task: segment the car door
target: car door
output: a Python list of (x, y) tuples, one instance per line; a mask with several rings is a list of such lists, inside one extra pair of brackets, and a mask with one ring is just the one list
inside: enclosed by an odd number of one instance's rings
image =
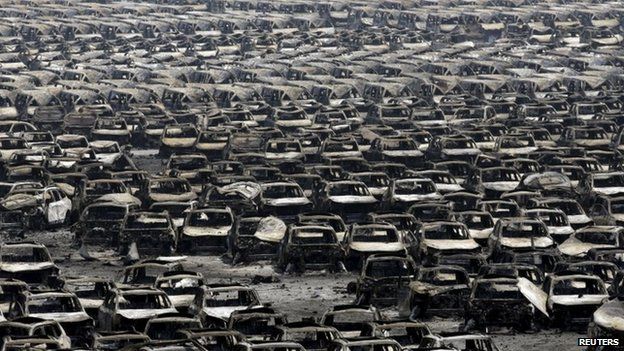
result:
[(99, 327), (103, 330), (112, 330), (112, 315), (114, 311), (115, 303), (115, 294), (111, 293), (105, 299), (103, 303), (100, 307), (98, 311), (98, 323)]
[(45, 191), (44, 199), (47, 205), (45, 214), (48, 224), (59, 224), (64, 222), (72, 206), (71, 200), (68, 198), (57, 189), (50, 189)]
[(406, 247), (409, 255), (416, 259), (418, 256), (419, 248), (419, 244), (418, 240), (412, 231), (406, 231), (403, 236)]
[(589, 212), (589, 216), (593, 219), (596, 224), (601, 225), (613, 225), (615, 224), (610, 215), (608, 208), (608, 202), (601, 199), (597, 199), (595, 204), (590, 208)]
[(502, 225), (500, 221), (497, 221), (493, 229), (492, 233), (488, 238), (488, 250), (490, 254), (495, 251), (498, 247), (498, 242), (501, 230), (502, 230)]

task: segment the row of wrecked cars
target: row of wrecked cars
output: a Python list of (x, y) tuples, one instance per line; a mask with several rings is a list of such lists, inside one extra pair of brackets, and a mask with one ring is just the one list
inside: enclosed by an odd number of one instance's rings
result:
[[(550, 328), (581, 330), (596, 338), (621, 337), (624, 261), (624, 131), (623, 10), (618, 2), (446, 1), (338, 1), (327, 3), (234, 0), (178, 1), (157, 2), (5, 1), (0, 9), (0, 219), (0, 351), (30, 349), (225, 350), (349, 351), (450, 350), (491, 351), (498, 349), (486, 333), (504, 327), (523, 333)], [(355, 304), (330, 308), (317, 320), (293, 321), (250, 286), (207, 280), (171, 254), (224, 255), (233, 266), (271, 260), (279, 273), (302, 273), (307, 271), (356, 272), (355, 280), (346, 286)], [(70, 229), (74, 247), (83, 259), (108, 264), (103, 258), (112, 252), (129, 264), (119, 279), (63, 276), (45, 246), (23, 239), (39, 239), (40, 232)], [(424, 322), (433, 317), (459, 317), (463, 322), (457, 334), (432, 334)], [(397, 308), (401, 320), (386, 320), (378, 309)]]
[[(0, 278), (0, 332), (3, 336), (0, 345), (4, 350), (42, 349), (69, 350), (167, 350), (180, 348), (186, 350), (267, 350), (282, 349), (295, 351), (376, 348), (395, 351), (406, 350), (498, 350), (494, 342), (484, 334), (466, 332), (433, 334), (425, 323), (411, 319), (388, 319), (372, 304), (339, 305), (329, 308), (317, 321), (313, 318), (290, 322), (288, 316), (264, 301), (253, 287), (234, 283), (209, 282), (199, 273), (185, 269), (183, 263), (184, 257), (162, 257), (138, 262), (125, 268), (120, 278), (114, 282), (108, 279), (58, 276), (59, 272), (45, 246), (29, 242), (3, 244), (0, 249), (4, 269), (8, 261), (18, 273), (18, 266), (28, 260), (30, 273), (21, 272), (12, 276), (24, 279)], [(369, 260), (397, 259), (401, 257), (381, 256)], [(47, 279), (38, 281), (34, 278), (43, 276), (43, 269), (48, 271)], [(33, 264), (39, 267), (37, 274)]]
[[(0, 330), (3, 334), (0, 344), (6, 350), (17, 350), (36, 345), (45, 345), (45, 349), (99, 350), (152, 348), (156, 350), (182, 345), (192, 350), (230, 349), (235, 350), (272, 350), (277, 347), (298, 350), (334, 350), (338, 347), (352, 349), (383, 347), (392, 350), (467, 350), (488, 351), (499, 350), (489, 337), (478, 332), (513, 328), (519, 331), (533, 331), (552, 324), (565, 328), (589, 324), (589, 336), (600, 338), (620, 338), (617, 325), (622, 309), (621, 290), (624, 285), (624, 273), (618, 272), (608, 289), (600, 278), (586, 272), (584, 263), (572, 264), (546, 276), (529, 264), (485, 264), (475, 276), (458, 266), (418, 267), (411, 258), (393, 255), (375, 255), (368, 258), (355, 285), (356, 300), (354, 305), (339, 305), (329, 308), (318, 320), (306, 319), (294, 322), (260, 296), (253, 287), (234, 283), (209, 282), (200, 273), (184, 269), (184, 257), (161, 257), (141, 261), (126, 267), (116, 282), (103, 278), (62, 276), (45, 246), (30, 242), (4, 243), (0, 248), (3, 272), (0, 283)], [(431, 316), (447, 316), (458, 315), (465, 319), (461, 332), (433, 334), (423, 320)], [(401, 319), (386, 319), (379, 309), (397, 303)]]

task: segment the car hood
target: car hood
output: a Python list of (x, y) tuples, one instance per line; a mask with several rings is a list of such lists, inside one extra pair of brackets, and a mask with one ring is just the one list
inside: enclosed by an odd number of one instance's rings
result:
[(185, 226), (183, 229), (183, 234), (187, 236), (195, 237), (202, 236), (227, 236), (233, 226), (229, 226), (211, 227), (195, 227)]
[(160, 315), (167, 313), (172, 313), (176, 312), (176, 308), (165, 308), (163, 309), (136, 309), (118, 310), (117, 314), (127, 319), (145, 319)]
[(333, 202), (342, 204), (357, 203), (374, 203), (378, 201), (372, 196), (366, 196), (346, 195), (342, 195), (340, 196), (330, 196), (329, 199)]
[(588, 216), (584, 214), (579, 214), (581, 215), (569, 215), (568, 217), (568, 221), (571, 223), (587, 223), (591, 222), (591, 220)]
[(97, 134), (110, 135), (127, 135), (131, 133), (126, 129), (108, 129), (102, 128), (104, 129), (95, 129), (91, 132)]
[(624, 193), (624, 187), (602, 187), (600, 188), (594, 188), (594, 191), (599, 194), (608, 195), (613, 195), (621, 193)]
[(305, 127), (313, 125), (311, 124), (313, 123), (309, 120), (302, 119), (298, 120), (289, 120), (291, 121), (284, 120), (280, 120), (274, 123), (278, 126), (291, 127)]
[(311, 203), (310, 200), (304, 197), (297, 197), (293, 198), (289, 198), (271, 199), (266, 199), (264, 200), (265, 204), (272, 206), (279, 206), (300, 205), (306, 205), (310, 203)]
[(117, 158), (121, 157), (121, 154), (119, 153), (107, 153), (105, 154), (97, 154), (96, 157), (98, 160), (99, 161), (105, 164), (112, 164)]
[(435, 183), (436, 187), (439, 191), (443, 191), (452, 192), (459, 191), (463, 190), (463, 187), (459, 184), (436, 183)]
[(484, 182), (483, 185), (486, 189), (491, 189), (497, 191), (509, 191), (513, 190), (518, 186), (519, 182), (520, 181), (498, 181), (496, 182)]
[(464, 284), (460, 284), (440, 286), (422, 282), (417, 281), (410, 283), (410, 289), (414, 292), (421, 294), (434, 295), (445, 293), (456, 290), (468, 289), (468, 286)]
[(126, 193), (115, 193), (113, 194), (108, 194), (101, 196), (97, 198), (96, 202), (111, 202), (119, 204), (124, 204), (141, 206), (142, 202), (137, 198), (130, 194)]
[(28, 271), (36, 271), (45, 269), (55, 267), (54, 263), (50, 262), (41, 262), (39, 263), (0, 263), (0, 271), (8, 272), (12, 273)]
[(574, 233), (574, 231), (572, 227), (568, 225), (569, 226), (552, 227), (548, 227), (548, 230), (549, 234), (554, 235), (568, 235)]
[(431, 193), (427, 194), (418, 194), (396, 195), (396, 193), (393, 197), (394, 200), (399, 201), (410, 202), (415, 201), (434, 200), (438, 199), (442, 196), (441, 195), (437, 193)]
[(195, 142), (196, 138), (162, 138), (161, 142), (165, 145), (172, 147), (188, 147), (192, 146)]
[(451, 155), (477, 155), (481, 153), (481, 149), (469, 148), (465, 148), (463, 149), (445, 149), (441, 152), (444, 154)]
[(597, 309), (593, 315), (593, 319), (596, 324), (601, 327), (606, 329), (619, 331), (624, 333), (624, 305), (621, 300), (614, 299), (605, 303), (598, 309)]
[(546, 248), (552, 246), (554, 243), (552, 239), (548, 237), (539, 237), (532, 240), (529, 238), (507, 238), (503, 237), (500, 241), (501, 245), (506, 247), (513, 248), (529, 248), (533, 246), (537, 248)]
[(362, 252), (404, 252), (405, 248), (404, 244), (398, 242), (390, 243), (365, 242), (351, 242), (349, 245), (350, 249)]
[(287, 228), (286, 224), (280, 219), (276, 217), (270, 216), (262, 219), (259, 223), (254, 236), (255, 237), (262, 241), (274, 243), (279, 243), (285, 235)]
[(568, 256), (582, 256), (586, 254), (591, 249), (611, 248), (615, 247), (613, 245), (603, 244), (595, 244), (582, 242), (575, 238), (571, 237), (559, 245), (558, 247), (561, 253)]
[(27, 315), (30, 317), (40, 318), (46, 320), (54, 320), (60, 323), (64, 323), (79, 322), (88, 320), (91, 318), (84, 312), (60, 312), (58, 313), (34, 313)]
[(173, 305), (177, 307), (182, 306), (188, 306), (193, 302), (194, 296), (194, 295), (190, 294), (192, 295), (169, 295), (169, 298)]
[(501, 149), (500, 152), (506, 154), (512, 155), (521, 154), (527, 154), (532, 152), (538, 149), (537, 147), (519, 147), (517, 148), (509, 148)]
[(203, 311), (206, 315), (227, 320), (233, 312), (238, 311), (245, 310), (249, 308), (256, 307), (254, 306), (233, 306), (229, 307), (214, 307), (204, 308)]
[(197, 194), (193, 192), (186, 192), (188, 193), (176, 194), (157, 194), (151, 193), (150, 196), (151, 199), (156, 202), (163, 202), (167, 201), (184, 202), (194, 200), (197, 198)]
[(200, 149), (207, 150), (220, 150), (227, 146), (227, 142), (212, 142), (208, 143), (197, 143), (196, 147)]
[(493, 228), (487, 228), (479, 230), (475, 229), (469, 229), (469, 233), (472, 238), (475, 239), (488, 239), (493, 230)]
[(439, 250), (473, 250), (479, 248), (479, 246), (473, 239), (453, 240), (424, 239), (423, 244), (431, 248)]
[(409, 156), (416, 157), (421, 156), (424, 154), (419, 150), (386, 150), (388, 151), (383, 151), (382, 154), (385, 155), (392, 157), (400, 157)]
[(292, 159), (299, 158), (303, 157), (303, 153), (294, 151), (292, 152), (283, 152), (279, 153), (267, 152), (265, 153), (265, 157), (268, 159)]
[(97, 309), (98, 308), (103, 304), (103, 300), (99, 299), (79, 298), (81, 305), (85, 308)]
[(584, 305), (600, 305), (604, 299), (608, 297), (607, 295), (583, 295), (581, 298), (577, 295), (558, 295), (549, 297), (549, 302), (552, 306), (554, 304), (567, 306)]

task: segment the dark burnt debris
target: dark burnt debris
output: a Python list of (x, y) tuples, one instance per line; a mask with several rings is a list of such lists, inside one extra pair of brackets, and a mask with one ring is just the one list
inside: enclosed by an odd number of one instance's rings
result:
[[(535, 333), (545, 329), (580, 331), (596, 338), (624, 338), (624, 263), (624, 11), (620, 2), (603, 0), (435, 0), (335, 1), (165, 0), (153, 1), (3, 0), (0, 13), (0, 349), (293, 351), (402, 350), (497, 350), (490, 332)], [(309, 303), (302, 309), (318, 318), (288, 315), (278, 296), (293, 283), (305, 286)], [(121, 271), (119, 279), (66, 271), (67, 264)], [(216, 259), (234, 273), (216, 279), (206, 263)], [(443, 333), (434, 325), (439, 319), (457, 324)]]

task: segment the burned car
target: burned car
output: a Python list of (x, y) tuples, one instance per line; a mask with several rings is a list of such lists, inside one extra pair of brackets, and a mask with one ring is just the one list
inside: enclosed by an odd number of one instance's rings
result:
[(383, 197), (384, 206), (389, 209), (398, 210), (404, 210), (408, 208), (413, 204), (419, 202), (440, 200), (442, 196), (434, 183), (431, 179), (423, 178), (404, 178), (391, 181)]
[(139, 189), (136, 193), (136, 196), (141, 199), (143, 206), (149, 206), (157, 202), (180, 201), (191, 201), (197, 199), (197, 195), (193, 190), (188, 180), (180, 178), (166, 177), (158, 178), (146, 179), (141, 185)]
[(528, 208), (543, 208), (560, 209), (565, 213), (572, 228), (576, 230), (594, 224), (593, 220), (588, 216), (583, 208), (576, 200), (569, 198), (537, 198), (529, 201)]
[(315, 350), (319, 351), (327, 348), (332, 340), (339, 338), (340, 334), (337, 329), (329, 326), (323, 326), (314, 322), (302, 321), (300, 322), (296, 322), (286, 323), (276, 326), (274, 333), (271, 337), (272, 340), (283, 341), (287, 340), (299, 343), (307, 350)]
[(118, 249), (121, 254), (127, 254), (131, 250), (130, 246), (135, 244), (139, 253), (150, 255), (175, 252), (178, 242), (178, 237), (173, 223), (168, 213), (132, 212), (125, 216), (124, 220), (120, 228)]
[(201, 198), (200, 202), (214, 207), (218, 206), (229, 207), (237, 214), (247, 213), (252, 214), (257, 213), (262, 189), (260, 185), (254, 182), (248, 181), (237, 181), (233, 183), (221, 186), (207, 187)]
[(362, 335), (380, 338), (390, 338), (397, 342), (404, 347), (412, 347), (420, 344), (424, 336), (432, 334), (429, 328), (425, 323), (406, 320), (400, 320), (393, 319), (389, 320), (377, 321), (368, 324), (367, 326), (363, 328)]
[[(609, 300), (604, 302), (593, 314), (588, 327), (587, 336), (591, 338), (617, 339), (621, 336), (623, 331), (621, 326), (619, 323), (622, 317), (622, 304), (621, 295), (617, 295)], [(589, 346), (588, 350), (598, 350), (601, 348), (597, 347), (593, 348)]]
[(362, 267), (368, 257), (372, 255), (381, 253), (390, 254), (395, 254), (400, 256), (404, 256), (415, 249), (417, 245), (412, 236), (402, 236), (394, 225), (386, 223), (358, 223), (351, 226), (343, 241), (343, 245), (345, 250), (345, 263), (347, 268), (352, 270)]
[(108, 294), (110, 290), (114, 288), (114, 283), (108, 280), (102, 278), (80, 277), (65, 277), (63, 280), (63, 290), (70, 292), (76, 295), (85, 311), (93, 320), (97, 319), (98, 310), (104, 301), (104, 297)]
[(13, 243), (10, 242), (0, 245), (0, 278), (17, 279), (25, 282), (31, 285), (56, 286), (58, 283), (59, 268), (53, 261), (48, 250), (44, 245), (31, 242), (23, 242)]
[(127, 346), (138, 344), (142, 344), (150, 341), (149, 337), (142, 333), (136, 332), (96, 332), (93, 336), (93, 342), (90, 346), (94, 349), (121, 349)]
[(360, 274), (356, 282), (356, 301), (360, 304), (371, 304), (377, 306), (389, 306), (398, 305), (400, 290), (407, 290), (412, 279), (414, 279), (417, 270), (416, 264), (410, 257), (406, 257), (387, 255), (374, 255), (368, 257), (364, 263)]
[(381, 319), (380, 311), (375, 307), (367, 305), (337, 305), (325, 312), (319, 321), (321, 325), (333, 327), (337, 329), (344, 338), (352, 338), (360, 335), (362, 328), (368, 323), (376, 321)]
[(126, 204), (134, 206), (141, 206), (141, 201), (130, 193), (130, 191), (121, 180), (105, 179), (98, 179), (96, 180), (89, 180), (81, 182), (75, 192), (73, 202), (73, 207), (75, 211), (81, 211), (93, 202), (114, 202), (120, 204)]
[(504, 327), (512, 327), (521, 331), (529, 330), (533, 328), (534, 312), (533, 306), (524, 296), (519, 289), (516, 278), (492, 275), (492, 276), (485, 275), (481, 278), (478, 278), (472, 282), (472, 289), (466, 306), (465, 321), (465, 329), (475, 328), (481, 330), (489, 330), (493, 328)]
[(277, 257), (280, 244), (287, 230), (287, 226), (283, 221), (276, 217), (269, 216), (264, 218), (258, 217), (246, 217), (238, 216), (235, 222), (237, 226), (228, 240), (228, 246), (232, 256), (232, 263), (247, 262), (259, 259), (267, 259), (271, 260)]
[(293, 225), (288, 230), (286, 234), (283, 238), (278, 253), (278, 267), (283, 270), (289, 271), (292, 266), (295, 270), (302, 271), (315, 268), (327, 269), (335, 271), (339, 271), (344, 269), (342, 261), (344, 253), (333, 228), (328, 226), (312, 225)]
[(227, 350), (232, 350), (234, 346), (244, 341), (246, 337), (242, 334), (232, 330), (226, 330), (217, 328), (213, 329), (209, 328), (203, 328), (201, 329), (194, 329), (178, 330), (177, 332), (181, 339), (195, 340), (198, 344), (207, 348), (214, 347), (218, 347)]
[(417, 256), (421, 262), (433, 262), (436, 256), (445, 256), (453, 254), (466, 253), (480, 253), (482, 250), (478, 243), (471, 237), (467, 228), (463, 223), (457, 222), (440, 221), (438, 222), (432, 222), (423, 224), (419, 231), (419, 250)]
[(26, 292), (17, 296), (16, 300), (9, 313), (15, 318), (24, 317), (29, 317), (40, 318), (46, 320), (53, 320), (59, 322), (63, 329), (72, 340), (72, 345), (84, 345), (94, 328), (94, 321), (85, 311), (76, 295), (72, 293), (63, 291), (43, 291), (39, 292)]
[(119, 239), (119, 232), (125, 218), (134, 207), (124, 204), (119, 204), (112, 202), (93, 203), (85, 208), (74, 226), (75, 240), (82, 245), (90, 245), (97, 244), (112, 247), (116, 247)]
[(3, 315), (8, 313), (11, 305), (15, 300), (16, 296), (27, 291), (29, 287), (27, 283), (16, 279), (0, 279), (0, 311)]
[(260, 206), (261, 212), (271, 215), (282, 216), (294, 216), (300, 212), (305, 212), (312, 209), (312, 202), (304, 195), (303, 191), (299, 185), (293, 182), (272, 182), (262, 184), (262, 192)]
[(492, 233), (489, 238), (488, 243), (490, 253), (493, 257), (500, 256), (505, 251), (526, 251), (538, 249), (549, 249), (555, 246), (554, 240), (550, 237), (546, 225), (540, 220), (524, 218), (514, 218), (512, 219), (502, 219), (497, 222)]
[(376, 198), (370, 192), (365, 184), (361, 182), (344, 180), (342, 181), (337, 181), (324, 184), (315, 197), (315, 203), (317, 208), (322, 208), (330, 212), (343, 215), (347, 221), (350, 219), (356, 219), (364, 213), (372, 211), (378, 208), (379, 204)]
[(187, 271), (170, 271), (164, 273), (157, 277), (155, 282), (154, 287), (165, 292), (171, 301), (174, 307), (181, 313), (186, 313), (195, 296), (197, 291), (204, 283), (203, 276), (199, 273)]
[(198, 136), (199, 136), (199, 132), (195, 126), (190, 124), (177, 124), (175, 125), (166, 125), (162, 130), (162, 136), (161, 134), (159, 153), (162, 156), (167, 156), (174, 153), (192, 150)]
[(231, 209), (227, 208), (213, 208), (192, 210), (187, 215), (179, 235), (178, 243), (180, 250), (187, 251), (211, 250), (222, 251), (226, 249), (227, 240), (233, 231), (234, 223), (234, 219)]
[(24, 317), (14, 319), (11, 321), (4, 321), (0, 322), (0, 334), (5, 335), (9, 335), (13, 337), (30, 337), (34, 338), (43, 337), (47, 337), (57, 342), (60, 347), (64, 349), (69, 349), (71, 346), (71, 340), (59, 322), (52, 320), (48, 320), (32, 317)]
[(399, 308), (402, 315), (409, 316), (411, 320), (417, 320), (425, 316), (438, 316), (461, 315), (464, 311), (466, 307), (470, 293), (470, 282), (468, 274), (463, 268), (451, 266), (438, 266), (429, 268), (420, 268), (417, 273), (416, 276), (409, 286), (409, 293)]
[(274, 335), (277, 331), (277, 327), (287, 322), (286, 316), (282, 313), (276, 311), (269, 307), (253, 307), (248, 309), (233, 311), (228, 320), (227, 329), (234, 330), (242, 333), (246, 336), (247, 340), (253, 341), (256, 340), (265, 340)]
[(114, 289), (110, 291), (105, 298), (103, 303), (98, 312), (98, 326), (100, 330), (107, 331), (131, 330), (134, 328), (143, 330), (149, 319), (156, 316), (173, 313), (177, 313), (168, 297), (163, 291), (153, 288), (146, 288), (134, 288)]
[(580, 258), (584, 257), (593, 249), (609, 249), (622, 248), (624, 244), (624, 231), (621, 227), (611, 226), (589, 226), (578, 230), (565, 241), (558, 246), (562, 254), (571, 258)]
[(608, 296), (604, 282), (598, 277), (593, 275), (581, 274), (577, 272), (562, 272), (558, 274), (546, 277), (542, 289), (534, 285), (529, 281), (523, 278), (519, 278), (519, 286), (522, 293), (553, 325), (563, 329), (570, 328), (585, 328), (590, 321), (593, 314)]
[(171, 314), (162, 314), (151, 318), (146, 322), (144, 333), (149, 337), (151, 341), (159, 341), (178, 340), (180, 337), (180, 330), (197, 329), (201, 329), (202, 325), (199, 319), (189, 316), (173, 313)]
[(257, 307), (263, 307), (257, 293), (253, 288), (237, 284), (212, 284), (201, 287), (197, 292), (191, 304), (188, 309), (189, 313), (199, 317), (205, 326), (213, 325), (219, 327), (225, 327), (226, 321), (234, 311)]
[(167, 272), (172, 272), (183, 271), (184, 268), (178, 257), (169, 258), (163, 257), (158, 257), (160, 258), (152, 259), (142, 260), (124, 268), (121, 279), (120, 286), (153, 286), (158, 278), (158, 277)]
[(500, 351), (490, 336), (481, 334), (451, 333), (443, 333), (441, 334), (432, 334), (424, 336), (422, 341), (419, 346), (425, 349), (436, 350), (436, 349), (445, 350), (458, 350), (493, 351)]
[(574, 233), (574, 230), (571, 226), (565, 213), (558, 209), (547, 209), (533, 208), (525, 211), (525, 215), (531, 218), (540, 219), (547, 226), (548, 232), (555, 242), (559, 244), (568, 239), (570, 235)]

